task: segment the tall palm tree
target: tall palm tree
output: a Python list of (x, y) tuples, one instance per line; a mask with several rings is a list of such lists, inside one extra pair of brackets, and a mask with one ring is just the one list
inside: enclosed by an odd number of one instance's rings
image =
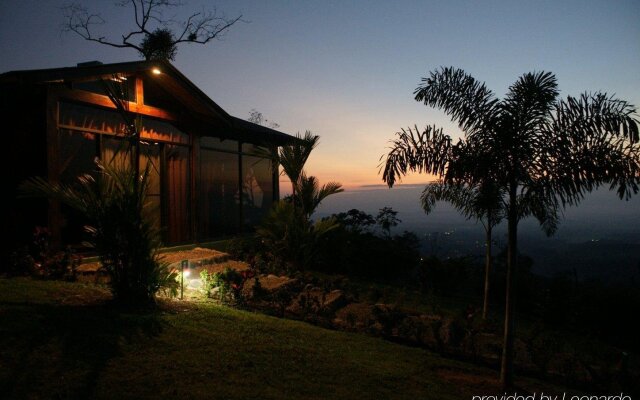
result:
[(560, 101), (555, 75), (547, 72), (527, 73), (520, 77), (509, 89), (504, 99), (500, 100), (483, 84), (461, 70), (450, 67), (433, 71), (416, 89), (414, 98), (428, 106), (443, 109), (464, 133), (465, 137), (454, 145), (441, 129), (429, 127), (413, 138), (405, 139), (400, 133), (386, 158), (383, 179), (391, 187), (399, 177), (410, 171), (426, 172), (437, 175), (447, 184), (474, 185), (481, 183), (484, 177), (492, 176), (496, 185), (505, 192), (505, 206), (508, 223), (508, 253), (504, 334), (500, 379), (505, 388), (513, 384), (514, 283), (517, 270), (517, 228), (520, 220), (531, 215), (537, 218), (545, 230), (550, 231), (558, 222), (558, 211), (561, 207), (578, 204), (586, 193), (604, 185), (617, 190), (619, 197), (627, 199), (638, 192), (640, 184), (640, 146), (636, 110), (633, 105), (602, 93), (586, 93), (577, 98), (570, 96)]

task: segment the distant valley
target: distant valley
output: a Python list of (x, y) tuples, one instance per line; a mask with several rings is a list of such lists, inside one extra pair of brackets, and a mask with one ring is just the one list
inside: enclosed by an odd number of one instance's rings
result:
[[(636, 196), (628, 201), (620, 200), (614, 192), (602, 189), (587, 196), (578, 207), (566, 208), (564, 218), (556, 235), (549, 238), (542, 233), (534, 219), (523, 220), (519, 225), (520, 251), (534, 260), (533, 272), (549, 276), (562, 272), (570, 273), (582, 280), (597, 279), (611, 283), (635, 281), (640, 283), (640, 197)], [(440, 203), (432, 214), (426, 216), (418, 201), (424, 185), (399, 185), (391, 189), (378, 185), (349, 190), (326, 199), (313, 217), (319, 218), (356, 208), (374, 215), (384, 206), (390, 206), (397, 211), (402, 223), (394, 229), (395, 234), (406, 230), (415, 232), (421, 238), (422, 254), (443, 257), (454, 257), (466, 255), (482, 255), (484, 251), (484, 232), (481, 225), (464, 219), (448, 203)], [(506, 246), (506, 224), (502, 223), (496, 230), (494, 235), (495, 253)]]

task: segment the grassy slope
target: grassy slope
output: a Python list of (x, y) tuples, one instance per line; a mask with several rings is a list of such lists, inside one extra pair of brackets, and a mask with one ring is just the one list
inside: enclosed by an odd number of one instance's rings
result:
[[(26, 279), (0, 279), (0, 393), (9, 398), (110, 398), (127, 399), (164, 398), (209, 398), (312, 399), (387, 398), (456, 399), (471, 398), (472, 394), (498, 393), (493, 371), (442, 358), (430, 352), (398, 345), (362, 335), (331, 331), (298, 322), (279, 319), (204, 303), (165, 302), (159, 312), (143, 314), (121, 313), (104, 303), (110, 298), (105, 289), (69, 283), (33, 281)], [(534, 381), (522, 381), (520, 385), (532, 391), (549, 390), (548, 386)]]

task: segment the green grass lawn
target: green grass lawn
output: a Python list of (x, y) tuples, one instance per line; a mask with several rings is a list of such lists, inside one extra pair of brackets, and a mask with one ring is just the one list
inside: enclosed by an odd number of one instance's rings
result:
[[(21, 399), (113, 398), (118, 399), (200, 398), (220, 399), (470, 399), (473, 394), (501, 394), (496, 382), (497, 372), (441, 357), (425, 350), (402, 346), (364, 335), (327, 330), (307, 324), (224, 307), (206, 302), (163, 301), (159, 311), (144, 313), (126, 313), (113, 308), (108, 302), (110, 295), (104, 288), (89, 285), (21, 279), (0, 279), (0, 398)], [(559, 390), (537, 381), (520, 380), (520, 392)]]

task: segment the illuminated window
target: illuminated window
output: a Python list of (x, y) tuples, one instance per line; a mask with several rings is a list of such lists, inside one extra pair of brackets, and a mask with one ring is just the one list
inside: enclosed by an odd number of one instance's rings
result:
[(126, 78), (126, 77), (119, 78), (118, 76), (113, 78), (107, 78), (103, 81), (99, 80), (86, 81), (82, 82), (72, 82), (72, 88), (75, 89), (82, 90), (106, 96), (108, 96), (105, 85), (108, 85), (112, 90), (122, 94), (122, 98), (132, 102), (136, 102), (135, 78), (133, 77)]

